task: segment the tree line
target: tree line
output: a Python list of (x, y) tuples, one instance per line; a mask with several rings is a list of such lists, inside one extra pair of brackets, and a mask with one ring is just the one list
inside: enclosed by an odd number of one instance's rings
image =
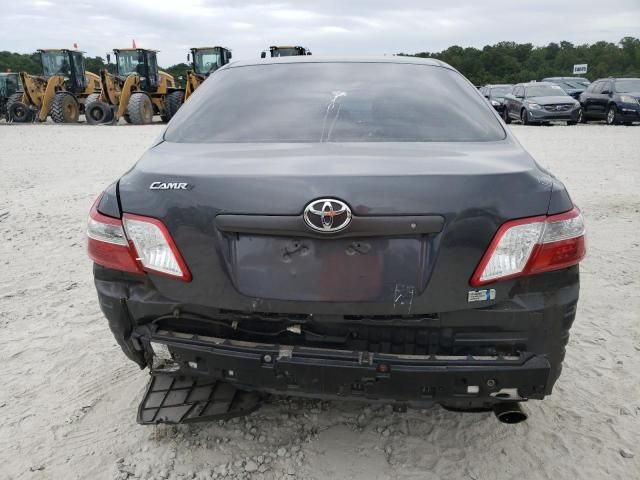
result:
[[(532, 80), (537, 80), (551, 76), (572, 76), (574, 64), (588, 64), (587, 78), (592, 79), (611, 76), (631, 76), (640, 77), (640, 39), (632, 37), (624, 37), (618, 44), (602, 41), (591, 44), (575, 45), (569, 42), (551, 43), (545, 46), (537, 47), (530, 43), (500, 42), (494, 45), (488, 45), (480, 49), (473, 47), (452, 46), (440, 52), (423, 52), (412, 54), (400, 53), (399, 55), (435, 58), (444, 61), (460, 71), (475, 84), (479, 85), (489, 83), (515, 83)], [(24, 71), (31, 74), (37, 74), (41, 72), (38, 53), (24, 54), (0, 51), (0, 72), (11, 71)], [(115, 68), (113, 64), (107, 64), (102, 57), (85, 57), (86, 69), (94, 73), (107, 67), (111, 72)], [(181, 83), (179, 77), (184, 76), (189, 67), (185, 62), (162, 69), (172, 75)]]
[(545, 46), (537, 47), (530, 43), (500, 42), (494, 45), (487, 45), (481, 49), (470, 47), (452, 46), (440, 52), (423, 52), (412, 54), (399, 53), (399, 55), (436, 58), (445, 62), (457, 69), (476, 85), (504, 83), (516, 83), (554, 76), (573, 76), (573, 64), (588, 64), (588, 72), (585, 76), (592, 80), (599, 78), (612, 76), (640, 77), (640, 39), (632, 37), (624, 37), (618, 44), (602, 41), (591, 44), (575, 45), (569, 42), (551, 43)]

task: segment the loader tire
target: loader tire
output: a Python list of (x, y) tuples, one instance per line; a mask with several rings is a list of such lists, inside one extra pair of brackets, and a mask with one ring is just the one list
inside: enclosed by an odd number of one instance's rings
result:
[(10, 115), (10, 109), (12, 104), (18, 102), (22, 101), (23, 92), (17, 92), (8, 97), (5, 106), (5, 118), (8, 123), (11, 120)]
[(13, 101), (8, 110), (10, 121), (17, 123), (27, 123), (33, 121), (33, 112), (28, 105), (20, 101)]
[(180, 90), (176, 90), (168, 94), (165, 98), (165, 115), (161, 118), (166, 122), (170, 121), (182, 105), (184, 100), (184, 92)]
[(151, 100), (147, 94), (135, 92), (131, 94), (127, 108), (127, 114), (128, 114), (132, 124), (140, 125), (141, 124), (148, 124), (152, 122), (154, 112)]
[(99, 101), (100, 95), (100, 93), (93, 93), (86, 97), (86, 98), (82, 106), (82, 113), (86, 115), (86, 108), (89, 104), (94, 102)]
[(50, 110), (51, 119), (56, 123), (77, 123), (79, 119), (80, 109), (80, 105), (74, 96), (69, 93), (60, 92), (55, 94)]
[(111, 108), (107, 103), (98, 101), (94, 101), (85, 105), (85, 118), (88, 124), (94, 125), (108, 123), (113, 119), (113, 112)]

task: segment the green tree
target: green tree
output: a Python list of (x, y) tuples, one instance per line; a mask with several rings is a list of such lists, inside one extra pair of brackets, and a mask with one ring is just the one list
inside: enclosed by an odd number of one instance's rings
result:
[(611, 76), (631, 76), (640, 77), (640, 39), (628, 36), (621, 39), (618, 44), (602, 41), (591, 44), (577, 45), (567, 41), (536, 47), (529, 43), (521, 44), (505, 41), (478, 49), (470, 47), (452, 46), (440, 52), (420, 52), (412, 56), (434, 58), (444, 61), (460, 71), (476, 85), (488, 83), (514, 83), (540, 79), (551, 76), (572, 76), (573, 65), (584, 63), (589, 64), (588, 78), (593, 79)]

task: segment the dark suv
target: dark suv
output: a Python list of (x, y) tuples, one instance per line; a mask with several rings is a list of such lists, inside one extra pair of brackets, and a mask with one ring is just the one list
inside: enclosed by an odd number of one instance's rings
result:
[(591, 83), (588, 79), (581, 77), (549, 77), (543, 79), (542, 82), (548, 82), (553, 83), (561, 87), (567, 94), (576, 99), (578, 99), (581, 93), (586, 90)]
[(480, 93), (488, 100), (495, 110), (502, 114), (504, 107), (504, 96), (512, 92), (513, 85), (509, 84), (502, 84), (498, 85), (485, 85), (479, 89)]
[(548, 123), (552, 121), (566, 121), (568, 125), (575, 125), (579, 119), (580, 103), (571, 97), (559, 86), (553, 83), (545, 82), (533, 82), (514, 85), (512, 92), (504, 97), (505, 108), (503, 112), (504, 122), (509, 123), (513, 120), (520, 120), (523, 125)]
[(597, 80), (584, 92), (580, 96), (581, 110), (580, 121), (585, 123), (589, 120), (604, 120), (610, 125), (622, 123), (629, 124), (640, 121), (640, 78), (608, 78)]

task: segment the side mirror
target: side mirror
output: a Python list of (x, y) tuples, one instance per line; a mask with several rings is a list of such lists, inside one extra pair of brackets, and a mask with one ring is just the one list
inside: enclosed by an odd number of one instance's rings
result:
[(519, 99), (523, 99), (525, 98), (524, 95), (515, 95), (515, 98)]
[(308, 50), (307, 55), (312, 55), (312, 53), (313, 52), (309, 51)]
[(228, 59), (231, 59), (232, 57), (232, 52), (229, 51), (228, 54)]
[(187, 56), (187, 62), (191, 63), (189, 62), (191, 62), (191, 57), (189, 53)]
[(486, 99), (490, 99), (490, 95), (489, 94), (485, 94), (484, 96)]
[(266, 52), (264, 51), (262, 52), (261, 53), (261, 58), (264, 58), (262, 59), (266, 58)]
[(106, 55), (107, 63), (111, 63), (111, 56), (108, 52)]

